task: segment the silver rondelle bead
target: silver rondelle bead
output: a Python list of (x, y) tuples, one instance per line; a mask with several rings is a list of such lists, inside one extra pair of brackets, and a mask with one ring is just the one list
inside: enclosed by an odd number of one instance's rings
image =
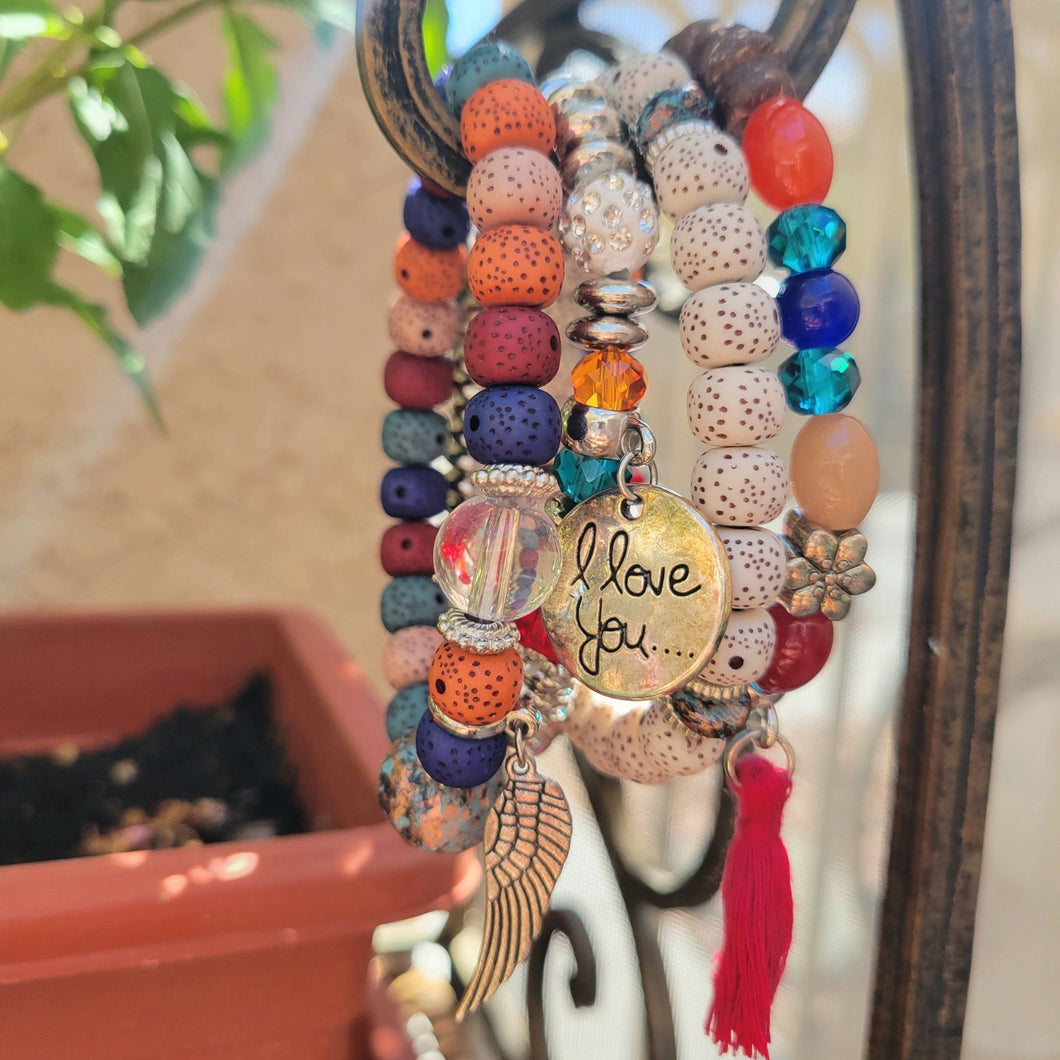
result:
[(630, 462), (638, 466), (649, 464), (654, 458), (656, 451), (655, 438), (647, 424), (633, 411), (604, 410), (585, 405), (570, 399), (562, 410), (562, 441), (567, 448), (580, 455), (603, 459), (620, 459), (628, 453), (634, 454)]
[(656, 307), (658, 299), (653, 287), (641, 281), (598, 278), (582, 282), (573, 293), (574, 301), (599, 316), (609, 315), (627, 317), (649, 312)]
[(635, 349), (645, 344), (648, 338), (648, 331), (633, 320), (626, 317), (603, 316), (597, 317), (581, 318), (570, 323), (566, 329), (566, 336), (578, 346), (592, 350), (619, 347), (630, 349)]
[(498, 735), (506, 729), (506, 717), (491, 723), (479, 725), (472, 725), (456, 721), (444, 713), (436, 703), (433, 698), (428, 696), (429, 709), (434, 720), (439, 726), (453, 735), (468, 739), (483, 739)]
[(700, 120), (692, 120), (685, 122), (680, 122), (670, 126), (651, 141), (644, 152), (644, 162), (649, 172), (653, 172), (657, 161), (662, 151), (672, 143), (685, 136), (702, 132), (714, 132), (717, 128), (712, 122)]
[(557, 138), (556, 143), (556, 154), (561, 162), (573, 151), (587, 143), (600, 140), (614, 141), (621, 143), (623, 135), (623, 123), (616, 110), (607, 103), (582, 106), (556, 115)]
[(541, 469), (524, 465), (497, 464), (481, 468), (468, 475), (466, 480), (470, 487), (479, 493), (492, 496), (526, 496), (548, 498), (559, 492), (559, 487), (557, 481), (552, 473)]
[(438, 620), (437, 628), (444, 638), (469, 651), (482, 654), (498, 654), (519, 644), (519, 631), (513, 622), (503, 621), (494, 622), (477, 620), (458, 610), (452, 608), (442, 613)]

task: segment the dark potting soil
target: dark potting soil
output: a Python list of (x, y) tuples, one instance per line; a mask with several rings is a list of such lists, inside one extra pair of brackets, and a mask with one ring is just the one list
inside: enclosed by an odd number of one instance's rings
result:
[(234, 696), (217, 706), (179, 706), (145, 732), (106, 747), (80, 753), (73, 745), (57, 748), (50, 754), (0, 759), (0, 864), (58, 859), (80, 855), (226, 841), (308, 831), (308, 818), (297, 792), (294, 771), (284, 756), (273, 717), (269, 681), (257, 674)]

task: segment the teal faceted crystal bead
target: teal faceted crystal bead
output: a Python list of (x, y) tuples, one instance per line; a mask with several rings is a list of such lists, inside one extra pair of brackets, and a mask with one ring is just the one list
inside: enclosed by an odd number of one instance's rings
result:
[(787, 404), (793, 411), (805, 415), (822, 415), (840, 411), (848, 405), (860, 385), (860, 373), (851, 354), (835, 349), (806, 349), (797, 352), (781, 364), (778, 370), (778, 376), (785, 389)]
[[(568, 498), (575, 503), (579, 503), (605, 490), (616, 486), (618, 470), (620, 465), (620, 460), (584, 456), (567, 449), (561, 449), (555, 458), (553, 468), (560, 486)], [(627, 482), (631, 476), (627, 469)]]
[(777, 217), (767, 231), (768, 253), (770, 261), (776, 266), (786, 268), (795, 273), (824, 268), (830, 268), (846, 249), (846, 225), (840, 215), (830, 208), (818, 203), (792, 206)]

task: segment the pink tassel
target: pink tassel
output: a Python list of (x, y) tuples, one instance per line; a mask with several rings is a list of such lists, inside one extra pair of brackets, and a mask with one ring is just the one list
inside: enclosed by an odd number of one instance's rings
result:
[(761, 755), (750, 754), (738, 759), (735, 769), (739, 787), (735, 788), (737, 818), (721, 886), (724, 917), (724, 944), (715, 959), (714, 998), (705, 1029), (723, 1053), (742, 1051), (747, 1057), (769, 1058), (771, 1006), (784, 970), (792, 939), (793, 905), (789, 859), (780, 836), (782, 813), (792, 785), (788, 771), (777, 767)]

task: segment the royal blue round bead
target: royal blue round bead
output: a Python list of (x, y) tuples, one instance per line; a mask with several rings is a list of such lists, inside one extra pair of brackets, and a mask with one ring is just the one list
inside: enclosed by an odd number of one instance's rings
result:
[(446, 97), (453, 114), (459, 118), (465, 103), (477, 89), (488, 83), (499, 80), (520, 80), (531, 84), (535, 83), (534, 73), (525, 59), (509, 44), (499, 41), (481, 43), (468, 50), (453, 66), (446, 85)]
[(380, 612), (382, 624), (391, 633), (409, 626), (420, 625), (434, 625), (441, 614), (448, 606), (448, 602), (442, 590), (432, 577), (423, 575), (409, 575), (392, 579), (383, 591), (380, 601)]
[(387, 705), (385, 721), (387, 736), (391, 741), (414, 732), (423, 714), (428, 708), (428, 686), (426, 682), (418, 682), (398, 690)]
[(427, 464), (445, 452), (450, 440), (448, 424), (444, 417), (433, 411), (401, 408), (393, 410), (384, 418), (381, 435), (383, 450), (390, 459), (399, 463)]
[(413, 178), (404, 202), (403, 217), (404, 226), (416, 242), (434, 248), (452, 248), (464, 242), (468, 234), (470, 224), (465, 201), (454, 198), (441, 198), (425, 189), (418, 178)]
[(444, 476), (435, 469), (424, 466), (414, 465), (389, 469), (382, 479), (380, 491), (381, 505), (386, 513), (394, 518), (415, 520), (429, 518), (445, 510), (448, 490), (448, 484)]
[(798, 413), (808, 415), (822, 415), (839, 411), (848, 405), (860, 385), (860, 374), (853, 357), (848, 353), (834, 349), (809, 349), (799, 351), (783, 362), (778, 369), (778, 376), (785, 390), (788, 407)]
[(428, 708), (420, 719), (416, 733), (416, 749), (421, 764), (426, 773), (438, 782), (454, 788), (470, 788), (486, 782), (497, 772), (503, 761), (508, 741), (505, 732), (480, 739), (460, 737), (449, 732), (436, 722)]
[(795, 273), (831, 267), (846, 249), (846, 224), (837, 212), (820, 204), (805, 204), (791, 207), (779, 215), (769, 227), (767, 234), (769, 259), (775, 266), (786, 268)]
[(781, 287), (776, 297), (784, 337), (799, 349), (836, 347), (851, 335), (857, 324), (860, 308), (857, 294), (853, 286), (845, 276), (830, 269), (818, 269), (790, 276)]
[(558, 449), (561, 435), (560, 411), (554, 399), (545, 391), (529, 386), (498, 386), (486, 388), (473, 396), (465, 409), (464, 434), (467, 449), (472, 458), (483, 464), (506, 463), (544, 465), (554, 457)]

